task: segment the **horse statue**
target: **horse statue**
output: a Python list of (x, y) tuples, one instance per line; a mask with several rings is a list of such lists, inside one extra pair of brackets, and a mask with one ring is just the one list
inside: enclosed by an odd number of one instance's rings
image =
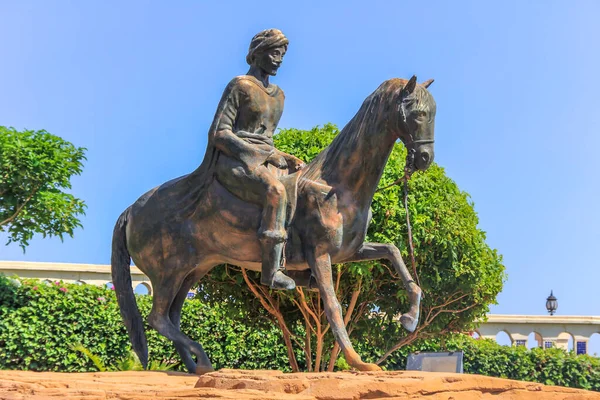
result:
[[(298, 286), (315, 286), (320, 292), (332, 331), (349, 365), (360, 371), (380, 370), (379, 366), (364, 362), (353, 348), (346, 330), (341, 308), (334, 291), (332, 264), (367, 260), (386, 259), (392, 263), (407, 291), (411, 308), (399, 318), (403, 327), (411, 332), (417, 328), (422, 290), (413, 280), (396, 246), (390, 243), (364, 243), (371, 216), (370, 206), (388, 158), (397, 139), (401, 140), (407, 148), (407, 166), (411, 171), (427, 169), (433, 160), (435, 101), (427, 89), (432, 80), (419, 85), (414, 75), (410, 80), (394, 79), (385, 81), (364, 101), (359, 111), (326, 149), (302, 169), (281, 174), (280, 179), (287, 192), (287, 211), (286, 230), (289, 236), (284, 251), (287, 275), (295, 280)], [(150, 278), (153, 289), (153, 306), (148, 318), (148, 324), (173, 342), (186, 368), (192, 373), (202, 374), (214, 370), (202, 346), (180, 331), (181, 310), (190, 288), (217, 265), (226, 263), (261, 272), (261, 249), (257, 233), (261, 217), (261, 207), (244, 201), (232, 194), (215, 179), (205, 176), (200, 169), (148, 191), (121, 214), (114, 228), (111, 259), (113, 282), (119, 306), (134, 350), (145, 367), (148, 362), (148, 351), (143, 322), (137, 306), (131, 283), (130, 260)]]

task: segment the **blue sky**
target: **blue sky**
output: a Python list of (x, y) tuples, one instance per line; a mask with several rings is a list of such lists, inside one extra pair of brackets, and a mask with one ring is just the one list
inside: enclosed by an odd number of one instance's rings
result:
[(108, 264), (113, 225), (120, 212), (151, 187), (194, 170), (203, 158), (207, 132), (222, 91), (232, 77), (246, 72), (245, 56), (251, 36), (263, 29), (277, 26), (290, 38), (290, 47), (278, 76), (273, 79), (286, 92), (286, 107), (279, 127), (310, 128), (330, 121), (341, 127), (353, 116), (366, 96), (387, 78), (418, 76), (420, 81), (436, 78), (430, 89), (437, 102), (436, 135), (436, 161), (461, 188), (471, 194), (489, 243), (503, 254), (509, 277), (493, 313), (544, 314), (544, 301), (552, 288), (559, 301), (559, 314), (600, 315), (598, 247), (600, 219), (597, 202), (600, 193), (599, 176), (600, 55), (599, 1), (533, 1), (489, 2), (327, 1), (269, 2), (257, 6), (254, 2), (52, 1), (0, 1), (0, 125), (47, 130), (89, 150), (83, 174), (73, 180), (73, 193), (87, 202), (89, 209), (75, 237), (64, 241), (35, 239), (24, 255), (18, 246), (0, 247), (0, 259)]

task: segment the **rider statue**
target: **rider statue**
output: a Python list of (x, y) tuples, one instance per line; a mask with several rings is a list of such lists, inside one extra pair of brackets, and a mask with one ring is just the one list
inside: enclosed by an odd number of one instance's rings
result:
[(262, 206), (262, 218), (258, 234), (262, 253), (262, 266), (261, 283), (275, 289), (293, 289), (295, 285), (294, 281), (283, 273), (283, 250), (287, 236), (285, 228), (286, 202), (286, 190), (275, 174), (273, 168), (285, 169), (295, 171), (305, 166), (301, 160), (278, 150), (274, 147), (273, 136), (283, 111), (284, 103), (284, 92), (277, 86), (269, 82), (269, 76), (275, 76), (286, 52), (289, 42), (282, 32), (276, 29), (268, 29), (257, 34), (252, 38), (246, 60), (250, 67), (247, 74), (233, 78), (223, 93), (209, 133), (209, 140), (206, 156), (219, 183), (242, 200)]

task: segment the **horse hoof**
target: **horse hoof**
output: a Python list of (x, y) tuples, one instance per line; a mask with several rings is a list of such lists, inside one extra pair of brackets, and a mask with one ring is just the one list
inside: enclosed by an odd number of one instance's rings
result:
[(381, 367), (373, 363), (360, 363), (356, 368), (360, 371), (382, 371)]
[(400, 321), (403, 327), (409, 332), (414, 332), (417, 326), (418, 320), (415, 318), (407, 314), (403, 314), (400, 318)]
[(203, 375), (207, 373), (213, 372), (215, 371), (213, 367), (212, 369), (212, 366), (203, 366), (199, 365), (196, 367), (195, 374), (198, 375)]

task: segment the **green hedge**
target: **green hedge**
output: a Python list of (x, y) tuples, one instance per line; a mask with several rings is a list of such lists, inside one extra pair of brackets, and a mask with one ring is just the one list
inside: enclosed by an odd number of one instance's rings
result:
[[(79, 353), (69, 347), (79, 343), (98, 356), (104, 365), (110, 366), (129, 355), (130, 343), (120, 317), (114, 291), (91, 285), (80, 285), (57, 283), (48, 285), (36, 280), (14, 280), (0, 275), (0, 369), (10, 369), (44, 371), (80, 372), (97, 370), (91, 360)], [(287, 352), (279, 329), (267, 322), (262, 326), (254, 327), (244, 325), (244, 311), (233, 312), (218, 305), (209, 306), (197, 300), (192, 299), (185, 302), (181, 320), (182, 331), (203, 345), (216, 368), (269, 369), (279, 369), (289, 371)], [(179, 357), (170, 341), (146, 325), (151, 360), (179, 362)], [(151, 296), (137, 296), (138, 306), (145, 319), (151, 309)], [(184, 370), (183, 366), (179, 365), (175, 369)]]
[[(101, 358), (102, 363), (109, 366), (128, 356), (130, 349), (129, 339), (120, 318), (114, 291), (90, 285), (52, 284), (48, 285), (35, 280), (13, 280), (0, 275), (0, 369), (77, 372), (98, 370), (88, 358), (70, 349), (71, 345), (79, 343)], [(557, 349), (527, 349), (523, 347), (500, 346), (494, 341), (473, 339), (464, 335), (456, 335), (443, 341), (443, 345), (438, 341), (428, 340), (400, 349), (390, 357), (384, 367), (391, 370), (405, 369), (406, 355), (410, 352), (421, 351), (464, 350), (464, 372), (600, 391), (600, 359)], [(182, 318), (182, 330), (203, 345), (216, 368), (269, 369), (290, 370), (286, 350), (280, 331), (267, 321), (257, 326), (247, 326), (249, 319), (244, 311), (216, 304), (211, 306), (193, 298), (185, 303)], [(179, 362), (179, 358), (171, 342), (146, 326), (151, 360)], [(356, 350), (368, 361), (374, 361), (380, 354), (379, 349), (368, 347), (368, 341), (360, 339), (360, 332), (354, 332)], [(137, 296), (141, 314), (147, 316), (151, 306), (151, 296)], [(300, 365), (304, 364), (303, 354), (297, 354)], [(176, 369), (184, 370), (179, 364)]]
[(463, 348), (465, 352), (465, 372), (547, 384), (600, 391), (600, 359), (587, 355), (576, 355), (574, 351), (569, 352), (556, 348), (547, 349), (535, 348), (530, 350), (521, 346), (502, 346), (491, 340), (477, 340), (468, 338), (460, 340), (453, 344), (454, 349)]
[(469, 373), (525, 381), (537, 382), (549, 385), (554, 385), (600, 391), (600, 359), (589, 355), (577, 355), (572, 351), (568, 352), (557, 348), (546, 349), (534, 348), (530, 350), (522, 346), (503, 346), (492, 340), (486, 339), (474, 339), (466, 335), (455, 335), (444, 340), (442, 345), (439, 340), (431, 340), (423, 341), (398, 350), (390, 359), (387, 368), (394, 370), (405, 369), (408, 352), (445, 351), (457, 351), (462, 350), (464, 354), (464, 372)]

